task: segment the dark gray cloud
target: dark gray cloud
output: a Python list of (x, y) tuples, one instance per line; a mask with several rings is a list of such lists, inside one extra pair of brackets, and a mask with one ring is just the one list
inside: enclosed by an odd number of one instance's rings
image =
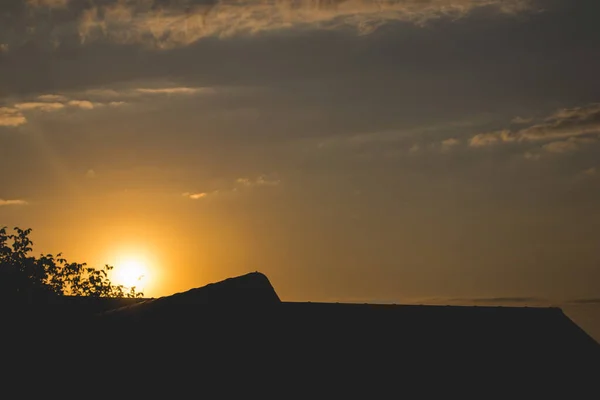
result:
[[(75, 35), (81, 44), (99, 40), (127, 44), (138, 44), (159, 49), (165, 49), (189, 45), (203, 38), (255, 34), (260, 32), (296, 28), (337, 29), (350, 26), (361, 34), (369, 33), (388, 22), (403, 21), (421, 25), (430, 20), (443, 17), (460, 18), (475, 10), (484, 8), (507, 14), (519, 13), (537, 8), (532, 0), (432, 0), (425, 2), (414, 0), (333, 0), (321, 2), (258, 0), (173, 0), (169, 1), (155, 0), (98, 0), (86, 2), (77, 0), (36, 0), (18, 4), (10, 1), (4, 8), (11, 18), (4, 18), (5, 25), (3, 41), (10, 47), (20, 45), (32, 37), (48, 46), (56, 47), (64, 40), (72, 40)], [(26, 34), (21, 38), (17, 33)]]
[[(557, 101), (564, 102), (558, 106), (594, 101), (592, 94), (598, 89), (592, 74), (598, 61), (589, 57), (594, 44), (589, 35), (582, 35), (587, 21), (578, 20), (580, 28), (571, 32), (569, 42), (556, 33), (556, 25), (571, 30), (572, 5), (549, 1), (543, 13), (501, 15), (484, 13), (481, 8), (472, 9), (462, 19), (437, 18), (424, 28), (407, 21), (393, 21), (369, 35), (358, 36), (339, 29), (334, 31), (286, 29), (258, 35), (244, 35), (228, 38), (204, 38), (186, 46), (164, 51), (149, 51), (140, 43), (120, 44), (108, 41), (87, 42), (83, 45), (76, 39), (59, 41), (56, 46), (47, 49), (37, 41), (31, 41), (2, 55), (7, 62), (0, 62), (0, 86), (5, 93), (50, 93), (67, 89), (104, 86), (134, 79), (160, 79), (166, 76), (176, 79), (181, 86), (244, 85), (278, 87), (282, 96), (291, 97), (287, 102), (304, 103), (311, 102), (316, 109), (332, 102), (340, 105), (339, 114), (346, 115), (348, 111), (361, 113), (361, 121), (379, 121), (389, 127), (397, 123), (399, 110), (404, 121), (442, 119), (458, 112), (482, 113), (497, 110), (508, 119), (528, 108), (545, 109)], [(591, 14), (593, 3), (583, 2), (578, 4), (580, 15)], [(555, 59), (555, 52), (565, 54), (565, 58)], [(584, 81), (587, 69), (591, 78)], [(336, 109), (329, 113), (336, 119)], [(45, 33), (40, 39), (53, 36)]]

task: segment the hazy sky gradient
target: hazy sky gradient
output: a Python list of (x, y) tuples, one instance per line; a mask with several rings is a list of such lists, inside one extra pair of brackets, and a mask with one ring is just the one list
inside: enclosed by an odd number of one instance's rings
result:
[(320, 0), (238, 1), (130, 0), (8, 0), (0, 3), (0, 225), (31, 227), (39, 251), (56, 252), (97, 265), (113, 262), (120, 253), (143, 253), (156, 268), (147, 295), (165, 295), (257, 269), (267, 274), (284, 300), (407, 301), (418, 299), (547, 299), (551, 302), (600, 298), (600, 80), (599, 2), (595, 0)]

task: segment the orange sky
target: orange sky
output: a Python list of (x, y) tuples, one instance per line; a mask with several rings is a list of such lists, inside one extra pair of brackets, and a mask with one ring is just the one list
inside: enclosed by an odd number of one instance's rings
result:
[(143, 288), (147, 296), (166, 295), (258, 269), (268, 275), (281, 297), (288, 300), (393, 302), (430, 300), (474, 302), (502, 299), (512, 304), (564, 303), (579, 298), (594, 306), (600, 297), (600, 213), (600, 112), (597, 1), (491, 0), (375, 1), (303, 2), (205, 2), (200, 0), (140, 2), (66, 0), (0, 3), (0, 225), (32, 228), (37, 252), (63, 252), (68, 259), (100, 266), (105, 263), (134, 265), (145, 273)]

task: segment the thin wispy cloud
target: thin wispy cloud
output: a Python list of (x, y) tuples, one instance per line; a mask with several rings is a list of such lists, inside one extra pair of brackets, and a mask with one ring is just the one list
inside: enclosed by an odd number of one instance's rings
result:
[(37, 97), (37, 99), (46, 102), (65, 102), (69, 99), (68, 98), (62, 95), (52, 94), (45, 94)]
[(583, 171), (583, 174), (587, 176), (596, 176), (598, 172), (598, 170), (596, 167), (592, 167)]
[(255, 179), (245, 178), (238, 178), (236, 181), (237, 184), (247, 187), (260, 186), (277, 186), (282, 182), (278, 179), (270, 178), (266, 176), (262, 175)]
[(515, 140), (511, 135), (510, 130), (502, 130), (498, 131), (476, 134), (470, 139), (469, 144), (472, 147), (482, 147), (492, 145), (503, 142), (510, 142)]
[(0, 199), (0, 206), (21, 206), (28, 205), (28, 202), (24, 200), (18, 199), (14, 199), (10, 200), (6, 199)]
[(448, 151), (452, 149), (454, 147), (460, 144), (460, 140), (459, 140), (455, 138), (450, 138), (443, 140), (441, 143), (442, 151)]
[(581, 145), (590, 144), (596, 143), (598, 141), (594, 138), (580, 137), (571, 137), (566, 140), (555, 141), (548, 143), (541, 147), (548, 152), (555, 153), (566, 153), (575, 151), (579, 149)]
[(17, 127), (26, 124), (27, 120), (23, 114), (19, 110), (14, 108), (0, 107), (0, 126), (7, 127)]
[(65, 106), (64, 104), (56, 102), (24, 102), (22, 103), (16, 103), (13, 107), (18, 110), (23, 111), (40, 110), (38, 111), (50, 112), (59, 110), (64, 108)]
[(118, 91), (113, 89), (89, 89), (85, 91), (84, 90), (84, 94), (89, 96), (107, 98), (114, 98), (118, 97), (122, 95), (123, 94)]
[(16, 127), (27, 124), (29, 113), (42, 112), (47, 113), (60, 111), (68, 107), (72, 107), (84, 109), (90, 109), (94, 108), (92, 103), (85, 101), (73, 100), (67, 101), (66, 97), (63, 102), (58, 102), (60, 96), (54, 95), (42, 95), (37, 97), (38, 100), (51, 100), (49, 101), (32, 101), (18, 102), (13, 104), (9, 107), (0, 107), (0, 126), (9, 127)]
[(251, 186), (252, 184), (251, 180), (250, 180), (247, 178), (238, 178), (235, 182), (244, 186)]
[(170, 95), (177, 94), (188, 94), (186, 95), (196, 94), (201, 92), (208, 93), (213, 91), (208, 88), (202, 88), (180, 87), (172, 87), (170, 88), (139, 88), (135, 90), (139, 93), (146, 94), (166, 94)]
[(469, 143), (471, 147), (481, 147), (510, 142), (549, 142), (541, 146), (544, 150), (555, 153), (562, 153), (575, 150), (581, 145), (596, 143), (596, 135), (600, 134), (600, 103), (594, 103), (585, 106), (573, 108), (566, 108), (557, 111), (540, 122), (521, 129), (515, 130), (506, 129), (488, 133), (482, 133), (472, 136)]
[(72, 100), (67, 103), (69, 106), (76, 107), (89, 110), (94, 109), (94, 104), (91, 102), (87, 100)]
[[(204, 95), (213, 94), (217, 92), (216, 88), (208, 87), (167, 86), (145, 86), (141, 87), (131, 87), (108, 89), (89, 89), (77, 94), (82, 97), (86, 97), (96, 102), (105, 104), (116, 103), (121, 103), (125, 101), (134, 101), (146, 97), (151, 97), (163, 95), (172, 96), (183, 96)], [(120, 104), (112, 104), (115, 105), (122, 105)]]
[(511, 122), (514, 124), (526, 124), (530, 123), (535, 119), (531, 118), (528, 118), (517, 116)]
[(542, 140), (559, 139), (592, 134), (600, 133), (600, 103), (594, 103), (586, 106), (559, 110), (541, 123), (533, 125), (517, 132), (516, 135), (518, 139), (534, 141)]
[[(472, 128), (482, 122), (482, 117), (469, 117), (469, 118), (452, 121), (446, 121), (441, 123), (414, 127), (402, 129), (389, 129), (378, 131), (360, 133), (349, 136), (345, 135), (334, 136), (324, 139), (319, 140), (317, 147), (320, 149), (324, 149), (340, 147), (357, 147), (373, 145), (377, 146), (382, 144), (393, 146), (405, 144), (408, 148), (405, 150), (410, 153), (415, 153), (427, 147), (435, 149), (442, 145), (438, 135), (452, 131), (460, 132)], [(415, 143), (415, 139), (422, 137), (432, 137), (430, 146), (424, 146), (423, 143)], [(448, 148), (460, 143), (460, 140), (456, 138), (448, 138), (443, 140)]]
[(408, 149), (409, 153), (413, 154), (418, 152), (420, 149), (421, 148), (419, 144), (414, 144)]
[(208, 195), (209, 194), (205, 192), (193, 193), (186, 192), (182, 194), (183, 196), (188, 198), (192, 200), (198, 200), (206, 198)]
[(573, 141), (569, 140), (564, 140), (566, 141), (561, 141), (551, 142), (542, 146), (542, 150), (543, 149), (551, 153), (565, 153), (577, 150), (578, 148), (577, 144)]
[(15, 127), (26, 124), (30, 113), (39, 112), (56, 112), (67, 108), (85, 110), (92, 110), (103, 107), (119, 107), (137, 101), (141, 101), (147, 96), (153, 97), (158, 95), (177, 96), (188, 96), (215, 93), (216, 89), (204, 87), (189, 87), (168, 86), (164, 87), (150, 87), (130, 88), (118, 90), (114, 89), (91, 89), (78, 92), (59, 94), (41, 94), (31, 99), (23, 99), (22, 101), (14, 102), (7, 107), (0, 107), (0, 126), (9, 127)]
[(185, 192), (181, 195), (192, 200), (199, 200), (208, 198), (216, 195), (223, 196), (230, 194), (242, 193), (247, 187), (247, 189), (255, 187), (268, 186), (278, 186), (281, 182), (281, 180), (265, 175), (261, 175), (255, 178), (237, 178), (230, 187), (223, 187), (209, 192), (205, 191), (191, 192)]

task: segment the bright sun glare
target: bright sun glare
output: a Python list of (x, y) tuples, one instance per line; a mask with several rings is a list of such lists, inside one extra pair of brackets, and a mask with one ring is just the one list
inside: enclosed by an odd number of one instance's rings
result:
[(116, 283), (125, 286), (127, 289), (135, 286), (138, 290), (143, 290), (143, 287), (148, 277), (148, 271), (146, 263), (141, 260), (135, 259), (126, 259), (121, 261), (115, 266), (114, 273)]

